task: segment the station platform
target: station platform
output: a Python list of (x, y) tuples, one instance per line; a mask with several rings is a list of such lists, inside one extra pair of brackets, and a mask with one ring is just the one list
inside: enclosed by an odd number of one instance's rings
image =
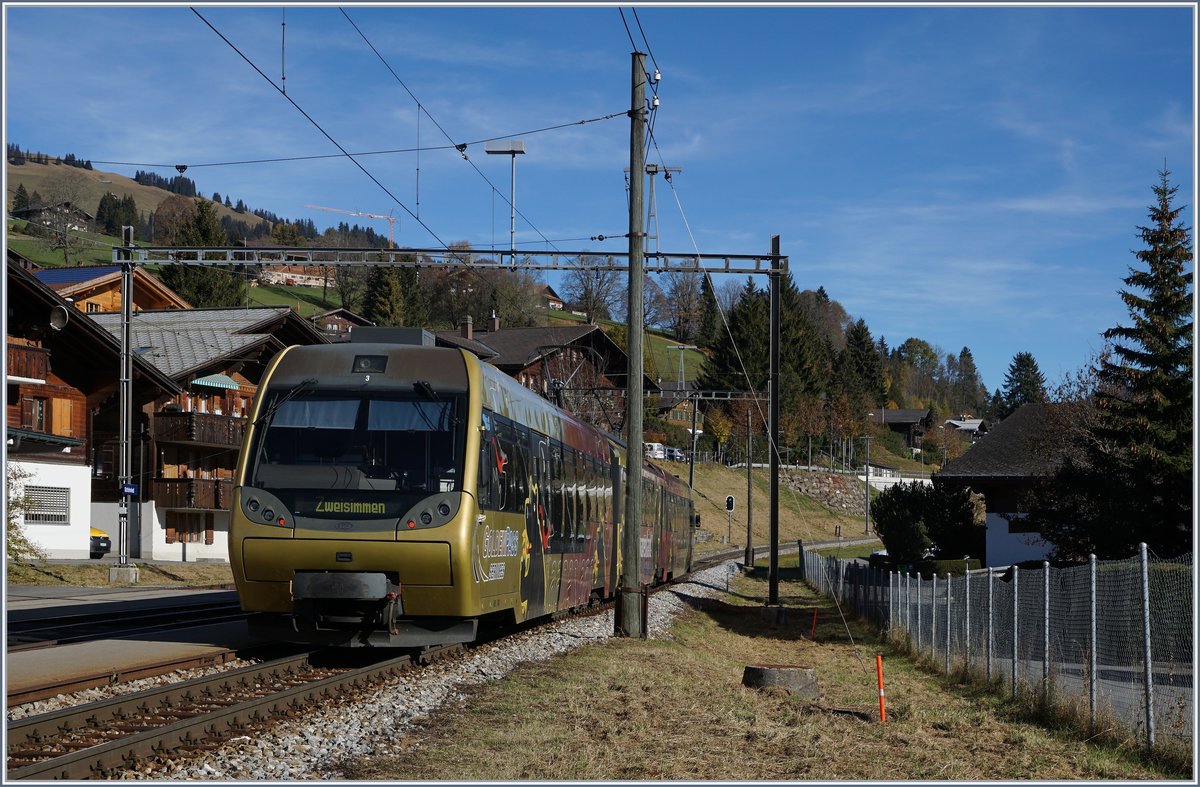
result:
[[(149, 676), (187, 667), (217, 664), (237, 658), (239, 652), (261, 643), (250, 636), (243, 621), (199, 625), (177, 630), (152, 632), (13, 652), (5, 655), (5, 689), (8, 706), (91, 687)], [(59, 617), (65, 613), (127, 615), (146, 610), (178, 607), (182, 616), (202, 616), (205, 602), (225, 604), (236, 601), (236, 591), (162, 587), (146, 588), (90, 588), (50, 586), (8, 586), (5, 591), (7, 621), (32, 620), (51, 613)], [(58, 690), (45, 690), (55, 684)]]

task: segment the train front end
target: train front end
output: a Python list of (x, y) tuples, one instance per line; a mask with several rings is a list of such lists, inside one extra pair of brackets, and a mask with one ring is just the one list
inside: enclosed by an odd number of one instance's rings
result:
[(279, 355), (262, 381), (239, 460), (231, 518), (230, 559), (243, 610), (261, 613), (251, 619), (252, 632), (265, 639), (332, 645), (416, 647), (473, 640), (486, 603), (472, 579), (472, 551), (478, 513), (473, 490), (479, 449), (477, 371), (459, 350), (398, 345), (348, 344), (290, 348)]

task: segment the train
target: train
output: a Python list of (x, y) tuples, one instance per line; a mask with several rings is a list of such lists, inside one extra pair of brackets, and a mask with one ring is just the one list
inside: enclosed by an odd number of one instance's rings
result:
[[(511, 626), (613, 598), (622, 576), (629, 449), (622, 441), (562, 410), (470, 352), (459, 348), (364, 342), (285, 347), (268, 365), (251, 409), (234, 477), (228, 552), (240, 603), (254, 635), (262, 639), (330, 646), (419, 648), (474, 641), (483, 626)], [(688, 485), (655, 465), (642, 462), (639, 586), (669, 582), (691, 571), (693, 530), (698, 525)]]

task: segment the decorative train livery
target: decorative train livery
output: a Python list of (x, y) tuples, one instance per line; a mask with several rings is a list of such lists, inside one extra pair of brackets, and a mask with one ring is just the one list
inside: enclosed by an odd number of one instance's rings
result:
[[(480, 623), (513, 624), (575, 608), (614, 595), (621, 573), (627, 457), (625, 445), (557, 408), (465, 350), (393, 344), (351, 343), (288, 348), (277, 356), (260, 385), (238, 464), (231, 521), (230, 558), (243, 610), (264, 613), (250, 618), (255, 633), (266, 638), (322, 644), (416, 647), (474, 640)], [(691, 570), (693, 513), (688, 487), (653, 464), (643, 465), (640, 528), (641, 584), (664, 582)]]

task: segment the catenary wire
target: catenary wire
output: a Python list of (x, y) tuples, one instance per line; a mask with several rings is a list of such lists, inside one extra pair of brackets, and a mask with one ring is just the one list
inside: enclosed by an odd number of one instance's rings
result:
[[(421, 146), (346, 153), (305, 155), (243, 160), (189, 164), (185, 163), (173, 164), (87, 159), (94, 164), (100, 164), (143, 167), (154, 169), (177, 169), (181, 166), (191, 169), (270, 163), (305, 161), (336, 158), (373, 156), (448, 150), (457, 149), (459, 145), (449, 144), (436, 146)], [(470, 141), (464, 144), (468, 146), (485, 144), (489, 142), (559, 130), (565, 128), (598, 122), (626, 116), (627, 112), (619, 112), (592, 118), (588, 118), (527, 131), (510, 133)], [(421, 110), (428, 116), (427, 112), (422, 105)]]
[[(451, 136), (439, 122), (424, 107), (404, 81), (399, 76), (370, 40), (343, 8), (339, 10), (371, 50), (418, 106), (422, 107), (425, 113), (451, 144), (462, 154), (464, 158), (492, 189), (494, 194), (499, 194), (502, 200), (512, 208), (545, 242), (553, 244), (533, 222), (509, 200), (505, 198), (496, 186), (476, 164), (467, 157), (465, 151), (466, 143), (456, 144)], [(503, 139), (520, 135), (514, 134), (492, 139)], [(624, 113), (614, 113), (607, 118), (624, 115)]]
[(398, 205), (407, 213), (443, 247), (449, 249), (448, 245), (426, 224), (417, 217), (410, 208), (398, 198), (381, 182), (359, 162), (297, 103), (280, 90), (270, 78), (200, 13), (192, 6), (190, 10), (229, 46), (266, 81), (290, 103), (315, 127), (370, 179), (378, 186)]

